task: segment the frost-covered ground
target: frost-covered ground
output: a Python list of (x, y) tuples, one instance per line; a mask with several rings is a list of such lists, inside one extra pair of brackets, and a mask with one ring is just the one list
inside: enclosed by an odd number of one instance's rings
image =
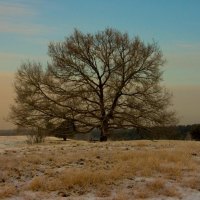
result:
[(200, 200), (200, 143), (188, 141), (131, 141), (96, 143), (70, 140), (65, 142), (56, 138), (47, 138), (44, 144), (36, 145), (30, 145), (26, 144), (26, 137), (21, 136), (9, 137), (0, 136), (0, 199), (19, 200), (53, 199), (89, 200), (98, 200), (105, 199), (109, 200), (136, 199), (166, 200), (175, 199), (196, 200)]

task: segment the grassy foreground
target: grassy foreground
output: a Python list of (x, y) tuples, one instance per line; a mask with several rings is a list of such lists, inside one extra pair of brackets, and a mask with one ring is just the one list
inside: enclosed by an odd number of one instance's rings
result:
[(199, 193), (200, 189), (200, 143), (188, 141), (132, 141), (93, 143), (72, 140), (64, 142), (56, 139), (48, 138), (45, 144), (28, 146), (25, 142), (17, 143), (17, 145), (9, 145), (9, 136), (6, 140), (8, 145), (1, 148), (0, 155), (0, 198), (11, 199), (16, 196), (19, 199), (58, 199), (62, 198), (69, 199), (108, 199), (112, 200), (131, 199), (166, 198), (171, 197), (175, 199), (184, 199), (185, 191), (190, 191)]

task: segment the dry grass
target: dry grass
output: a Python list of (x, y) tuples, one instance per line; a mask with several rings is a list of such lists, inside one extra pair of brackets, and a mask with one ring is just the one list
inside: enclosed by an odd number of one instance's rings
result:
[(151, 193), (150, 192), (146, 190), (146, 188), (137, 187), (133, 192), (134, 197), (137, 199), (145, 199), (151, 197)]
[(98, 187), (98, 189), (96, 193), (96, 196), (99, 197), (109, 197), (111, 194), (111, 188), (110, 188), (106, 185), (100, 185), (102, 186)]
[[(94, 191), (96, 195), (103, 198), (111, 196), (113, 188), (125, 187), (121, 183), (131, 180), (134, 185), (128, 192), (136, 198), (146, 198), (158, 195), (179, 197), (180, 195), (175, 187), (166, 185), (166, 180), (171, 180), (180, 186), (185, 176), (186, 178), (188, 174), (193, 177), (200, 173), (199, 168), (200, 163), (198, 158), (198, 152), (200, 152), (200, 143), (194, 142), (158, 141), (160, 142), (144, 141), (110, 142), (102, 143), (92, 143), (77, 141), (70, 141), (64, 142), (56, 140), (48, 140), (44, 145), (39, 145), (27, 146), (26, 144), (19, 146), (14, 151), (11, 149), (5, 149), (0, 154), (0, 183), (1, 193), (3, 197), (15, 195), (17, 194), (15, 187), (11, 187), (11, 183), (15, 180), (15, 185), (20, 185), (20, 192), (32, 190), (33, 192), (40, 191), (48, 193), (54, 191), (66, 190), (72, 192), (78, 191), (82, 194), (90, 191)], [(194, 188), (200, 182), (192, 179), (184, 182), (184, 187)], [(125, 191), (121, 190), (116, 192), (116, 196), (112, 197), (114, 199), (123, 199)], [(134, 177), (144, 177), (144, 181), (135, 182)], [(153, 178), (153, 181), (145, 181), (146, 178)], [(12, 189), (5, 190), (6, 186)]]
[(177, 188), (175, 186), (172, 186), (165, 188), (162, 192), (161, 194), (168, 197), (174, 197), (181, 198), (181, 195)]
[(124, 191), (119, 191), (116, 195), (116, 196), (111, 199), (113, 200), (126, 200), (130, 198), (130, 196)]
[(146, 186), (148, 189), (155, 193), (157, 193), (165, 188), (165, 181), (162, 179), (156, 179), (152, 181), (147, 183)]
[(192, 189), (194, 189), (200, 191), (200, 177), (192, 177), (194, 178), (190, 178), (188, 179), (183, 181), (182, 185), (186, 187), (188, 187)]
[[(32, 191), (45, 190), (46, 188), (46, 181), (44, 177), (34, 177), (28, 186), (27, 189), (34, 190)], [(55, 185), (57, 184), (56, 182)]]
[(7, 185), (0, 188), (0, 198), (4, 198), (9, 197), (15, 195), (16, 195), (17, 191), (15, 187), (12, 185)]
[(141, 141), (137, 141), (135, 144), (136, 147), (145, 147), (149, 145), (148, 141), (142, 140)]
[(168, 185), (166, 180), (165, 180), (161, 178), (156, 178), (153, 180), (149, 181), (142, 187), (136, 186), (138, 187), (134, 188), (133, 193), (136, 198), (143, 199), (157, 197), (160, 195), (162, 196), (171, 197), (181, 198), (181, 194), (180, 193), (176, 187), (177, 186), (172, 185)]

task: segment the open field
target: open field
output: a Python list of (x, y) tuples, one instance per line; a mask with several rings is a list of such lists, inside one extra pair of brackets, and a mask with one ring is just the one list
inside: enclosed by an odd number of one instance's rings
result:
[(166, 199), (175, 199), (200, 200), (200, 142), (184, 141), (131, 141), (96, 143), (91, 143), (83, 141), (76, 141), (72, 140), (64, 142), (55, 138), (48, 138), (44, 144), (38, 145), (27, 145), (25, 141), (26, 137), (21, 136), (13, 137), (6, 137), (2, 136), (0, 139), (0, 199), (13, 200), (61, 199), (82, 200), (90, 199), (93, 200), (102, 200), (100, 199), (112, 200), (153, 199), (157, 200)]

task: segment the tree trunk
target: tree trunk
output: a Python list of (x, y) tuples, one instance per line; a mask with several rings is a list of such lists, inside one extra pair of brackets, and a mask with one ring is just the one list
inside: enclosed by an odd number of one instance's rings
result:
[(107, 141), (108, 129), (108, 121), (104, 121), (101, 128), (100, 141), (100, 142)]
[(63, 136), (63, 140), (66, 141), (67, 139), (67, 137), (65, 136)]

